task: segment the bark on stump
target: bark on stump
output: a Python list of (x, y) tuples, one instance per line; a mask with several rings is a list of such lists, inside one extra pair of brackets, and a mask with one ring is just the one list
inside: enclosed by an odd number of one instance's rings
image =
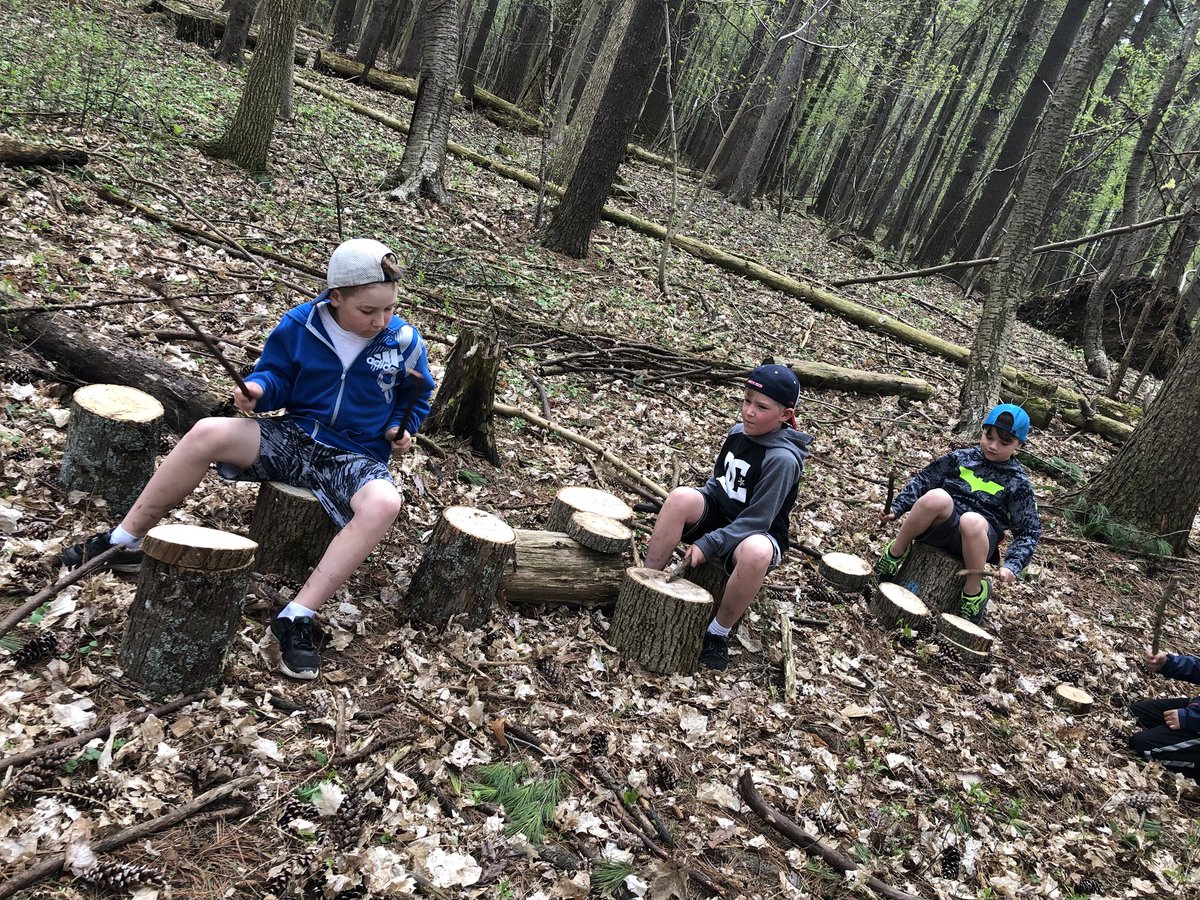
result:
[(724, 595), (729, 576), (725, 571), (723, 563), (707, 559), (706, 564), (683, 574), (687, 580), (707, 591), (713, 598), (715, 603), (714, 610), (718, 607)]
[(1059, 684), (1055, 689), (1054, 694), (1055, 704), (1076, 713), (1087, 713), (1091, 711), (1094, 701), (1092, 697), (1087, 691), (1068, 684)]
[(430, 414), (424, 426), (427, 433), (449, 433), (470, 440), (472, 449), (496, 466), (500, 466), (500, 457), (496, 447), (493, 406), (501, 353), (499, 342), (495, 335), (480, 339), (471, 329), (462, 328), (456, 340)]
[(255, 570), (262, 573), (274, 574), (298, 582), (306, 581), (339, 530), (310, 490), (278, 482), (266, 482), (261, 484), (249, 532), (249, 537), (259, 545)]
[(708, 591), (681, 577), (667, 583), (663, 571), (636, 567), (626, 569), (614, 614), (610, 637), (613, 644), (624, 655), (650, 671), (662, 674), (692, 672), (696, 668), (705, 630), (712, 614), (713, 600)]
[(80, 388), (73, 394), (70, 420), (60, 473), (60, 481), (64, 486), (104, 498), (114, 515), (119, 517), (128, 511), (153, 473), (163, 421), (164, 408), (160, 402), (144, 392), (122, 385), (94, 384)]
[(558, 603), (590, 607), (607, 607), (616, 604), (625, 569), (625, 562), (622, 556), (603, 553), (584, 547), (565, 533), (517, 529), (514, 566), (506, 568), (501, 580), (501, 592), (506, 602), (515, 604)]
[(844, 592), (853, 592), (862, 590), (869, 583), (872, 573), (872, 566), (856, 555), (839, 552), (833, 552), (822, 555), (818, 567), (819, 573), (826, 582)]
[(595, 513), (625, 523), (631, 521), (634, 511), (616, 496), (596, 489), (579, 486), (570, 486), (560, 489), (549, 510), (546, 530), (566, 533), (571, 516), (578, 511)]
[(962, 560), (940, 549), (918, 542), (913, 542), (909, 556), (895, 577), (895, 581), (922, 599), (931, 610), (956, 613), (960, 610), (963, 576), (959, 574), (964, 565)]
[(119, 659), (126, 676), (155, 694), (187, 693), (216, 685), (220, 681), (228, 652), (236, 637), (244, 600), (250, 588), (256, 544), (247, 538), (207, 528), (185, 525), (162, 525), (150, 530), (143, 545), (144, 557)]
[(412, 614), (423, 622), (442, 628), (452, 616), (465, 614), (465, 627), (478, 628), (487, 620), (503, 574), (514, 554), (516, 542), (515, 532), (500, 519), (479, 509), (458, 506), (447, 508), (435, 527), (421, 562), (411, 582), (408, 593)]
[(622, 554), (629, 548), (633, 533), (631, 529), (614, 519), (594, 513), (580, 511), (572, 514), (568, 522), (567, 533), (570, 537), (585, 547), (606, 554)]
[(989, 653), (994, 640), (991, 634), (979, 626), (962, 617), (948, 613), (943, 613), (937, 620), (937, 630), (958, 645), (983, 653)]

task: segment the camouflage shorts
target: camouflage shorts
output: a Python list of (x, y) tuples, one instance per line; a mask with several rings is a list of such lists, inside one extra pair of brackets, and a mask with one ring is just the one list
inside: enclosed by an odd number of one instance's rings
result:
[(260, 429), (260, 448), (257, 460), (245, 469), (226, 463), (219, 463), (216, 470), (222, 478), (232, 481), (277, 481), (311, 490), (338, 527), (345, 527), (354, 514), (349, 502), (361, 488), (371, 481), (380, 480), (393, 484), (392, 476), (385, 464), (362, 454), (331, 447), (315, 441), (288, 417), (257, 419)]

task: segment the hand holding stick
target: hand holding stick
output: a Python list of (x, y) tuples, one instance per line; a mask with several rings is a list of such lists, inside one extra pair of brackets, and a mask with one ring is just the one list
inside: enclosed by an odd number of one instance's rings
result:
[(407, 431), (407, 424), (421, 395), (421, 388), (423, 384), (423, 379), (418, 371), (410, 371), (407, 376), (411, 381), (412, 392), (402, 416), (394, 438), (388, 438), (392, 443), (401, 439)]
[(1177, 576), (1172, 576), (1169, 580), (1157, 605), (1153, 627), (1150, 653), (1155, 656), (1159, 651), (1161, 635), (1166, 609), (1176, 591), (1178, 580)]

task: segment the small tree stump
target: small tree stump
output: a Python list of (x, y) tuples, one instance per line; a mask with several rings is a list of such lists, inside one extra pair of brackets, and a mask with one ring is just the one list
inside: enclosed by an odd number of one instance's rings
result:
[(819, 561), (818, 572), (830, 584), (844, 592), (853, 592), (862, 590), (869, 582), (873, 571), (871, 565), (856, 555), (839, 552), (831, 552), (823, 555)]
[(448, 433), (469, 439), (473, 450), (486, 458), (494, 465), (501, 465), (495, 442), (493, 405), (501, 355), (500, 344), (495, 334), (481, 340), (472, 329), (462, 327), (451, 352), (439, 389), (424, 427), (427, 433)]
[(256, 566), (258, 572), (278, 575), (297, 582), (306, 580), (339, 530), (310, 490), (278, 482), (266, 482), (261, 484), (249, 532), (249, 537), (259, 545)]
[(1077, 713), (1087, 713), (1091, 711), (1094, 701), (1092, 697), (1087, 691), (1068, 684), (1059, 684), (1055, 689), (1055, 703), (1061, 707)]
[(605, 554), (622, 554), (629, 548), (633, 533), (631, 529), (614, 519), (594, 513), (580, 511), (572, 514), (568, 522), (567, 534), (581, 545)]
[(622, 556), (607, 554), (585, 547), (564, 533), (533, 530), (516, 529), (515, 559), (513, 566), (506, 568), (502, 576), (500, 589), (505, 601), (513, 604), (558, 603), (590, 607), (606, 607), (616, 604), (626, 565)]
[(939, 618), (937, 624), (937, 630), (959, 645), (984, 653), (990, 652), (994, 640), (992, 635), (982, 628), (966, 619), (950, 613), (943, 613)]
[(95, 384), (81, 387), (73, 395), (66, 443), (60, 473), (60, 482), (66, 487), (102, 497), (107, 503), (114, 516), (121, 516), (130, 509), (152, 474), (158, 449), (164, 411), (160, 402), (144, 392), (121, 385)]
[(120, 653), (120, 664), (126, 676), (155, 694), (187, 693), (216, 685), (221, 679), (227, 654), (235, 640), (254, 565), (256, 543), (244, 537), (202, 527), (174, 524), (157, 526), (148, 533), (143, 544), (144, 558)]
[(937, 642), (943, 652), (966, 665), (977, 666), (987, 665), (990, 661), (990, 652), (977, 650), (958, 643), (943, 633), (938, 633)]
[(884, 629), (898, 629), (906, 626), (910, 628), (920, 628), (929, 620), (930, 612), (925, 603), (913, 593), (900, 585), (888, 582), (881, 582), (870, 602), (870, 609)]
[(549, 510), (546, 531), (567, 532), (569, 522), (572, 515), (577, 511), (594, 513), (625, 523), (632, 520), (633, 510), (616, 496), (596, 489), (579, 486), (570, 486), (560, 489)]
[(709, 593), (688, 580), (680, 578), (668, 583), (660, 570), (632, 567), (626, 569), (613, 618), (610, 639), (620, 652), (650, 671), (662, 674), (692, 672), (696, 668), (705, 629), (711, 617), (713, 601)]
[(453, 616), (465, 614), (467, 628), (478, 628), (487, 620), (505, 568), (513, 557), (516, 540), (514, 530), (496, 516), (475, 508), (456, 506), (446, 508), (434, 529), (421, 562), (410, 584), (408, 595), (413, 613), (421, 621), (440, 628)]
[(962, 560), (940, 549), (915, 541), (911, 546), (911, 551), (906, 561), (895, 577), (895, 581), (922, 599), (931, 610), (958, 613), (964, 578), (960, 573), (964, 566)]

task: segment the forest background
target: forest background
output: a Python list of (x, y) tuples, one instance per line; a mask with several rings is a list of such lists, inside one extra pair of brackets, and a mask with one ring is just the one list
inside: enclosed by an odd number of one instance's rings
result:
[[(145, 862), (180, 895), (460, 893), (464, 896), (564, 896), (635, 891), (657, 896), (844, 896), (858, 889), (833, 865), (797, 850), (748, 809), (736, 786), (746, 769), (765, 797), (866, 873), (916, 896), (1131, 896), (1186, 892), (1196, 881), (1189, 785), (1124, 755), (1127, 700), (1158, 688), (1137, 668), (1154, 603), (1173, 574), (1184, 598), (1193, 593), (1200, 380), (1196, 341), (1197, 5), (1165, 2), (887, 3), (376, 3), (237, 2), (218, 18), (178, 3), (5, 5), (3, 245), (7, 340), (2, 573), (17, 602), (46, 581), (58, 542), (107, 518), (103, 505), (56, 483), (71, 388), (93, 375), (50, 339), (84, 333), (164, 360), (216, 399), (229, 382), (155, 295), (164, 288), (185, 303), (245, 366), (283, 310), (316, 292), (327, 252), (344, 236), (375, 235), (405, 255), (412, 275), (404, 311), (430, 338), (438, 373), (462, 330), (493, 335), (505, 352), (496, 399), (585, 435), (657, 485), (699, 482), (736, 411), (738, 376), (767, 355), (926, 379), (926, 399), (805, 387), (801, 423), (818, 437), (792, 530), (810, 551), (840, 549), (871, 558), (885, 537), (873, 529), (890, 470), (906, 477), (973, 428), (995, 399), (1021, 400), (1040, 415), (1029, 457), (1048, 527), (1032, 578), (997, 597), (990, 623), (1002, 645), (987, 670), (965, 668), (916, 635), (889, 636), (870, 625), (861, 600), (823, 590), (803, 552), (775, 573), (726, 674), (661, 678), (631, 671), (606, 644), (603, 610), (501, 608), (481, 632), (428, 633), (396, 617), (421, 545), (443, 505), (466, 502), (535, 528), (558, 486), (585, 482), (636, 498), (647, 489), (590, 452), (517, 416), (498, 420), (496, 468), (445, 437), (402, 463), (406, 516), (331, 616), (333, 667), (315, 690), (281, 684), (264, 670), (261, 632), (269, 604), (252, 605), (222, 693), (171, 715), (113, 729), (0, 810), (4, 863), (16, 879), (91, 826), (97, 834), (149, 819), (212, 785), (254, 776), (239, 805), (116, 853), (94, 880), (112, 885), (121, 863)], [(112, 666), (132, 586), (105, 575), (63, 592), (21, 634), (55, 636), (56, 654), (8, 671), (6, 753), (29, 751), (145, 703)], [(487, 800), (498, 771), (553, 790), (544, 831), (515, 833), (512, 806)], [(254, 491), (206, 483), (180, 518), (217, 527), (245, 528)], [(798, 698), (779, 685), (781, 620), (797, 628)], [(1086, 687), (1100, 702), (1087, 718), (1054, 707), (1051, 690), (1065, 680)], [(1194, 617), (1178, 605), (1169, 614), (1166, 647), (1195, 646)], [(83, 151), (72, 165), (30, 166), (29, 145)], [(495, 740), (501, 719), (548, 751)], [(209, 49), (236, 63), (249, 33), (257, 40), (246, 71), (211, 60)], [(79, 879), (58, 883), (61, 897), (98, 889)], [(894, 277), (933, 266), (958, 279)], [(669, 839), (633, 812), (653, 807)]]

